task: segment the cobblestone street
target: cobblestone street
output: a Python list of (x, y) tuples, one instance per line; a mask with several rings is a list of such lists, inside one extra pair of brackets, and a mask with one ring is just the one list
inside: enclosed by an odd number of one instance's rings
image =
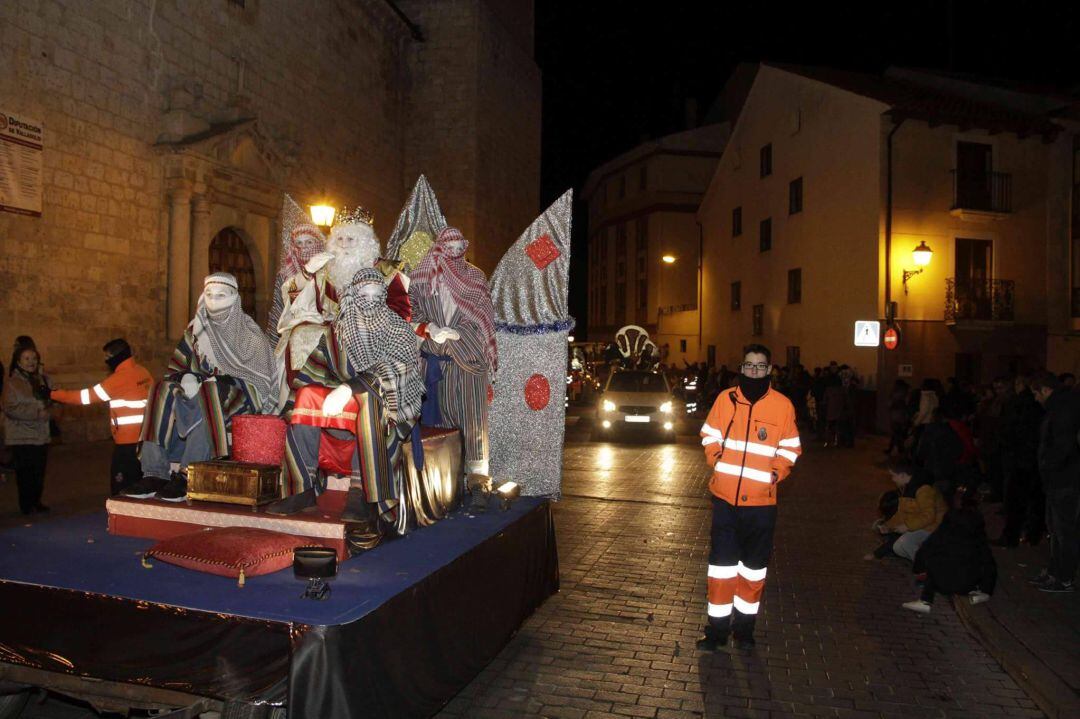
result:
[[(703, 624), (709, 515), (706, 493), (707, 470), (698, 444), (684, 435), (678, 444), (611, 444), (569, 441), (565, 452), (564, 495), (555, 512), (562, 578), (561, 590), (532, 617), (501, 655), (439, 714), (444, 717), (509, 717), (527, 715), (597, 719), (612, 717), (761, 717), (799, 715), (847, 717), (923, 717), (1042, 716), (1041, 712), (961, 624), (947, 600), (938, 599), (930, 616), (913, 615), (898, 606), (917, 594), (908, 569), (899, 562), (863, 562), (875, 539), (869, 532), (877, 496), (890, 485), (883, 471), (873, 468), (881, 455), (875, 439), (862, 442), (857, 450), (808, 449), (781, 491), (779, 524), (757, 633), (758, 645), (752, 654), (729, 650), (708, 656), (693, 646)], [(583, 427), (567, 439), (585, 439)]]

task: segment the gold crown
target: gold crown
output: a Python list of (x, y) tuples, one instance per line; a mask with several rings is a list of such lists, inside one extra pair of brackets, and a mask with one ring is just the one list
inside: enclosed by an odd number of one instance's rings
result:
[(365, 224), (369, 226), (373, 226), (374, 216), (371, 211), (363, 207), (357, 207), (351, 210), (344, 206), (338, 216), (336, 224)]

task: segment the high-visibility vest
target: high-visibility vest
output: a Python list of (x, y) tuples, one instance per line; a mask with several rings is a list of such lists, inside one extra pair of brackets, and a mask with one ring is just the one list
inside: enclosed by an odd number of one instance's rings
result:
[(708, 488), (717, 497), (735, 506), (763, 506), (776, 504), (776, 483), (786, 478), (801, 453), (801, 445), (792, 403), (780, 393), (770, 389), (757, 402), (751, 403), (738, 388), (721, 392), (700, 431), (707, 461), (714, 470)]
[(150, 373), (131, 357), (121, 363), (112, 374), (93, 387), (79, 390), (53, 390), (50, 396), (52, 400), (66, 404), (81, 405), (108, 403), (110, 412), (110, 426), (115, 444), (133, 444), (139, 441), (140, 431), (146, 409), (149, 392), (153, 383)]

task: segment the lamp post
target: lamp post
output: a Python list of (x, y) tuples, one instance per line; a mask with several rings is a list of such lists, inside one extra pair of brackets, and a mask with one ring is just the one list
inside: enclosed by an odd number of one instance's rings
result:
[(912, 251), (913, 260), (918, 269), (912, 270), (903, 269), (903, 276), (902, 280), (904, 288), (905, 295), (908, 295), (908, 281), (916, 275), (922, 273), (924, 269), (930, 262), (932, 258), (932, 249), (922, 240), (919, 245)]

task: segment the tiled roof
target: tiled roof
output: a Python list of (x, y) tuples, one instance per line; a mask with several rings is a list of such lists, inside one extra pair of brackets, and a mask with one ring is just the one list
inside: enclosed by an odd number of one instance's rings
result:
[(925, 121), (932, 124), (948, 124), (966, 128), (977, 128), (1001, 132), (1011, 132), (1021, 136), (1041, 135), (1045, 139), (1052, 139), (1062, 128), (1050, 120), (1051, 113), (1030, 113), (988, 100), (979, 100), (939, 88), (931, 88), (898, 78), (828, 68), (774, 63), (763, 63), (770, 67), (828, 84), (861, 96), (877, 100), (890, 106), (890, 114), (897, 118), (908, 118)]

